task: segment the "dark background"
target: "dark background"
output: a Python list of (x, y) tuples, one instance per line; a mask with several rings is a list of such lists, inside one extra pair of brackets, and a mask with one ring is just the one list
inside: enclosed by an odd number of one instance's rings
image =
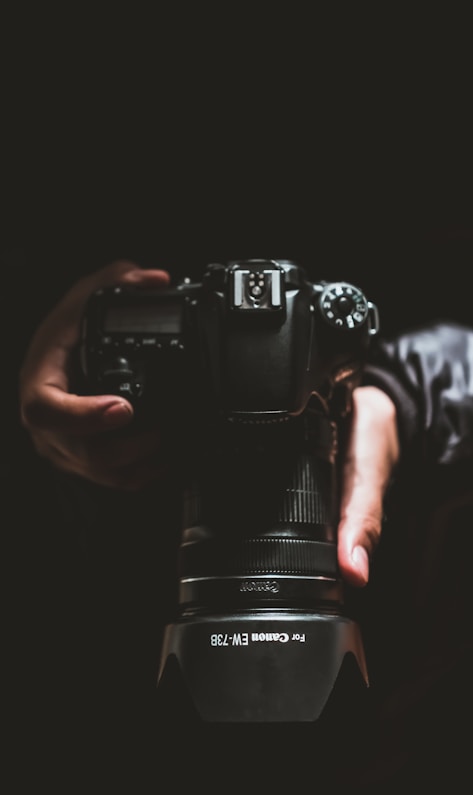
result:
[(421, 323), (445, 318), (471, 323), (470, 277), (473, 249), (471, 78), (472, 64), (466, 21), (458, 12), (422, 14), (326, 9), (309, 16), (281, 11), (266, 15), (231, 14), (228, 19), (188, 11), (184, 17), (162, 12), (157, 20), (120, 13), (97, 15), (31, 13), (18, 19), (4, 13), (0, 197), (0, 263), (2, 270), (2, 315), (7, 373), (4, 386), (4, 436), (13, 440), (12, 451), (25, 439), (18, 425), (17, 376), (27, 343), (43, 316), (78, 277), (120, 257), (169, 269), (175, 281), (184, 275), (199, 277), (208, 262), (247, 257), (291, 258), (303, 265), (312, 281), (346, 279), (359, 285), (379, 308), (382, 333), (388, 335)]
[[(0, 249), (3, 362), (1, 429), (6, 505), (7, 625), (13, 624), (13, 666), (4, 677), (25, 713), (14, 704), (14, 720), (21, 725), (21, 738), (31, 715), (21, 691), (36, 689), (38, 671), (54, 679), (40, 620), (28, 635), (31, 613), (41, 615), (48, 597), (38, 596), (57, 560), (42, 543), (54, 506), (35, 502), (42, 485), (35, 484), (34, 456), (18, 420), (18, 372), (28, 342), (41, 319), (75, 280), (116, 258), (132, 258), (142, 265), (168, 268), (175, 280), (184, 275), (200, 276), (207, 263), (245, 257), (291, 258), (303, 265), (312, 281), (346, 279), (360, 286), (379, 308), (382, 334), (396, 333), (420, 323), (449, 319), (471, 324), (473, 240), (471, 81), (472, 63), (469, 21), (452, 12), (385, 12), (355, 8), (310, 9), (306, 19), (298, 7), (289, 18), (285, 4), (260, 18), (226, 6), (226, 17), (179, 8), (175, 19), (161, 10), (148, 19), (143, 12), (84, 13), (23, 9), (21, 19), (3, 17), (1, 58)], [(54, 584), (63, 563), (59, 549)], [(51, 605), (61, 604), (61, 594), (52, 594)]]
[(346, 278), (358, 283), (379, 306), (384, 333), (443, 316), (470, 321), (468, 270), (472, 257), (473, 218), (470, 92), (472, 68), (467, 20), (457, 13), (403, 14), (334, 9), (307, 16), (274, 11), (270, 17), (232, 13), (228, 19), (188, 11), (184, 17), (162, 12), (157, 19), (117, 13), (97, 16), (32, 14), (20, 19), (5, 16), (3, 50), (0, 249), (3, 265), (4, 316), (17, 361), (37, 321), (77, 277), (117, 257), (130, 257), (145, 265), (166, 266), (175, 277), (200, 274), (207, 262), (248, 256), (293, 258), (305, 266), (312, 280)]
[(208, 261), (245, 256), (289, 257), (303, 262), (312, 278), (350, 278), (362, 284), (379, 305), (385, 330), (445, 314), (464, 318), (468, 311), (465, 264), (471, 262), (473, 210), (470, 95), (472, 64), (466, 21), (459, 13), (387, 14), (333, 9), (308, 16), (273, 12), (272, 16), (234, 14), (227, 20), (189, 12), (182, 18), (169, 12), (154, 20), (121, 14), (97, 16), (30, 14), (26, 19), (3, 18), (2, 125), (0, 251), (8, 262), (23, 262), (23, 269), (5, 264), (4, 282), (17, 338), (80, 274), (116, 257), (133, 257), (142, 263), (168, 267), (177, 277), (184, 272), (200, 272)]

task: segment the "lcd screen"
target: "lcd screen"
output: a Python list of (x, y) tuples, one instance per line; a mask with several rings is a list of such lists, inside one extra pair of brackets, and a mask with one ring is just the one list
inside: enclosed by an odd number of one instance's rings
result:
[(182, 304), (176, 301), (170, 302), (164, 301), (156, 303), (142, 303), (134, 305), (109, 306), (104, 319), (104, 333), (126, 333), (179, 334), (182, 330)]

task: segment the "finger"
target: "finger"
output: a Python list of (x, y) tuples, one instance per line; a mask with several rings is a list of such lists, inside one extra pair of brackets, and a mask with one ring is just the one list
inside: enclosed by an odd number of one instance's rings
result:
[(83, 397), (69, 394), (60, 387), (43, 385), (37, 392), (34, 398), (27, 399), (23, 402), (21, 410), (21, 418), (25, 427), (77, 435), (97, 433), (128, 425), (133, 417), (133, 409), (128, 402), (116, 396), (110, 395), (88, 396)]
[(117, 488), (134, 491), (157, 479), (170, 469), (171, 463), (163, 451), (161, 443), (161, 434), (159, 428), (152, 428), (138, 433), (124, 434), (120, 431), (91, 437), (72, 435), (66, 436), (62, 434), (55, 436), (50, 433), (36, 432), (34, 438), (37, 452), (50, 460), (62, 470), (77, 475), (97, 484)]
[(157, 426), (148, 426), (144, 428), (129, 427), (105, 434), (96, 434), (90, 437), (82, 435), (68, 438), (64, 435), (56, 437), (58, 449), (63, 448), (65, 455), (76, 458), (85, 463), (87, 468), (97, 467), (112, 470), (136, 466), (142, 461), (163, 458), (165, 454), (163, 449), (161, 429)]
[(97, 465), (91, 466), (79, 458), (72, 458), (50, 445), (50, 437), (36, 439), (36, 448), (38, 453), (46, 458), (61, 470), (100, 486), (132, 492), (136, 492), (154, 482), (158, 482), (169, 470), (169, 466), (166, 462), (152, 458), (132, 464), (128, 464), (121, 467), (101, 467)]
[(395, 408), (388, 396), (375, 387), (361, 387), (354, 392), (351, 432), (346, 449), (342, 474), (342, 488), (338, 534), (338, 557), (341, 573), (348, 582), (356, 586), (363, 586), (368, 582), (370, 560), (379, 541), (382, 529), (384, 495), (399, 455)]
[(43, 325), (50, 336), (53, 328), (62, 328), (62, 344), (70, 348), (77, 342), (80, 322), (86, 303), (91, 294), (101, 288), (121, 284), (132, 284), (136, 286), (154, 286), (165, 287), (170, 281), (170, 276), (167, 271), (160, 269), (143, 269), (132, 262), (123, 260), (112, 263), (90, 275), (83, 278), (69, 290), (48, 317)]
[(366, 585), (369, 579), (370, 561), (381, 536), (382, 524), (382, 507), (376, 502), (369, 503), (370, 495), (369, 490), (361, 489), (353, 491), (352, 498), (346, 503), (346, 511), (340, 519), (338, 530), (338, 559), (340, 571), (344, 579), (353, 586), (360, 587)]
[(170, 273), (163, 269), (144, 269), (132, 261), (124, 260), (118, 260), (83, 278), (66, 294), (66, 298), (72, 294), (80, 300), (87, 299), (90, 294), (99, 288), (111, 286), (118, 284), (130, 284), (146, 286), (166, 286), (170, 281)]

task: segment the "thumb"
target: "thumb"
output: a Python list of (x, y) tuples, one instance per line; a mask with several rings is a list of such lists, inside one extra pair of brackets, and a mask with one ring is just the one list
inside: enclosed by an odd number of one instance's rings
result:
[(354, 586), (359, 587), (366, 585), (369, 579), (370, 560), (379, 540), (381, 533), (383, 512), (381, 504), (377, 499), (369, 503), (370, 496), (367, 489), (361, 488), (352, 493), (350, 501), (346, 505), (346, 512), (341, 516), (338, 529), (338, 559), (340, 572), (345, 581)]
[(25, 426), (39, 429), (78, 435), (91, 434), (122, 427), (129, 424), (133, 417), (133, 410), (131, 405), (125, 400), (113, 395), (81, 396), (68, 393), (55, 385), (44, 384), (29, 401), (25, 401), (22, 407), (22, 421)]
[(359, 587), (368, 583), (370, 559), (379, 541), (382, 529), (385, 493), (399, 456), (399, 442), (397, 434), (395, 406), (387, 395), (375, 387), (366, 386), (356, 389), (353, 394), (353, 415), (351, 429), (343, 464), (340, 515), (338, 530), (338, 557), (340, 572), (347, 582)]

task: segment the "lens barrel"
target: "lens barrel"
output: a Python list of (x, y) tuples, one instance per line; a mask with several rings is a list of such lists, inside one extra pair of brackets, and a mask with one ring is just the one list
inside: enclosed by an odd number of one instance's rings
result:
[(185, 497), (185, 526), (179, 551), (179, 607), (177, 620), (166, 628), (160, 676), (161, 685), (187, 691), (188, 698), (203, 720), (215, 722), (296, 722), (317, 720), (329, 698), (347, 653), (354, 656), (362, 680), (367, 683), (366, 667), (358, 624), (343, 615), (343, 585), (338, 572), (336, 541), (336, 470), (337, 428), (323, 413), (312, 412), (274, 428), (232, 425), (214, 436), (220, 443), (207, 445), (205, 455), (200, 455), (200, 475)]

